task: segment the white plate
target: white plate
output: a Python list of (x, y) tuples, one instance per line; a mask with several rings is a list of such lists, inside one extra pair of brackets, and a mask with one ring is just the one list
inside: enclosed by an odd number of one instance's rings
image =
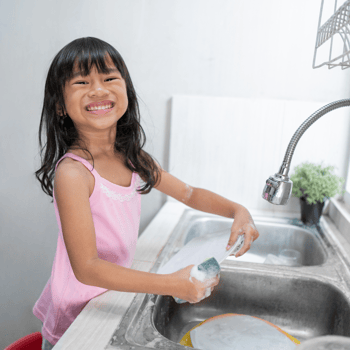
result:
[(227, 252), (226, 248), (231, 232), (230, 228), (225, 230), (204, 235), (193, 239), (189, 242), (162, 267), (158, 270), (157, 274), (167, 274), (175, 272), (190, 265), (198, 265), (208, 259), (213, 257), (217, 260), (219, 264), (227, 258), (230, 254), (238, 252), (244, 242), (244, 236), (242, 235), (238, 237), (238, 239), (231, 249)]

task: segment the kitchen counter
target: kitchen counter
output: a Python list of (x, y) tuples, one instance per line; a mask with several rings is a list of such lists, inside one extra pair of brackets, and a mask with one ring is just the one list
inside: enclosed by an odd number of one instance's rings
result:
[[(86, 350), (91, 349), (105, 349), (114, 332), (117, 328), (128, 308), (136, 295), (136, 293), (131, 293), (112, 291), (108, 291), (91, 300), (79, 315), (55, 346), (53, 350), (68, 349), (72, 349), (77, 350), (82, 349)], [(187, 206), (179, 202), (168, 200), (145, 230), (139, 239), (132, 268), (141, 271), (150, 271), (161, 251), (178, 222)], [(328, 233), (331, 240), (335, 247), (347, 261), (349, 267), (350, 257), (350, 244), (340, 233), (330, 218), (325, 214), (321, 219), (321, 225)], [(256, 211), (250, 210), (252, 216), (287, 217), (286, 213), (274, 214), (268, 212)]]

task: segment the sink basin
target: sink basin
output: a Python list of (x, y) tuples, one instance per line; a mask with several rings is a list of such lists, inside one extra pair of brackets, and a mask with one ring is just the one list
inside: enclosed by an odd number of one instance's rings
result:
[[(110, 341), (109, 346), (105, 349), (132, 349), (137, 350), (154, 349), (181, 350), (187, 349), (178, 343), (186, 332), (202, 321), (214, 316), (227, 313), (234, 313), (255, 316), (271, 322), (302, 342), (309, 339), (326, 335), (350, 337), (350, 265), (346, 262), (328, 233), (321, 227), (304, 227), (300, 221), (295, 219), (281, 219), (261, 217), (253, 217), (260, 235), (249, 251), (240, 258), (230, 257), (221, 264), (222, 269), (220, 283), (214, 290), (211, 296), (196, 304), (177, 304), (172, 297), (146, 294), (137, 294)], [(151, 271), (155, 272), (189, 241), (198, 236), (231, 228), (232, 220), (191, 210), (186, 210), (159, 255)], [(278, 255), (282, 249), (294, 249), (301, 253), (301, 267), (263, 264), (268, 254)]]
[(334, 286), (315, 279), (301, 278), (294, 278), (290, 276), (274, 276), (241, 271), (227, 270), (223, 269), (219, 286), (213, 292), (211, 296), (199, 303), (193, 304), (177, 304), (172, 297), (158, 297), (153, 311), (153, 321), (156, 328), (163, 336), (176, 343), (192, 328), (200, 322), (214, 316), (227, 313), (234, 313), (255, 316), (266, 320), (276, 325), (300, 341), (323, 335), (335, 335), (350, 336), (350, 306), (349, 301), (339, 289)]
[[(268, 255), (271, 254), (278, 256), (283, 249), (293, 249), (301, 254), (301, 266), (314, 266), (323, 264), (327, 260), (327, 255), (319, 239), (314, 233), (307, 229), (290, 224), (275, 222), (267, 222), (255, 220), (255, 223), (260, 235), (258, 239), (253, 243), (249, 251), (239, 258), (232, 257), (228, 258), (236, 261), (260, 263), (264, 263)], [(180, 249), (193, 238), (210, 233), (226, 229), (230, 229), (233, 221), (229, 219), (213, 217), (200, 217), (193, 216), (187, 220), (187, 223), (178, 228), (179, 232), (178, 239), (175, 243), (174, 248), (174, 253)]]

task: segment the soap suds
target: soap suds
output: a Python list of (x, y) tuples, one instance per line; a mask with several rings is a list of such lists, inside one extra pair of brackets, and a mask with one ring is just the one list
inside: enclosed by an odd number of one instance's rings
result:
[[(200, 271), (198, 270), (198, 266), (194, 266), (191, 271), (190, 278), (189, 277), (190, 282), (194, 283), (192, 279), (192, 277), (203, 283), (204, 283), (207, 288), (205, 297), (209, 296), (211, 293), (211, 287), (213, 283), (213, 281), (215, 277), (209, 277), (208, 279), (208, 275), (206, 272)], [(209, 293), (208, 295), (208, 291), (209, 289)]]
[(153, 339), (150, 343), (149, 341), (146, 345), (147, 347), (160, 348), (157, 346), (160, 346), (164, 339), (160, 338), (157, 338)]
[(215, 258), (212, 258), (205, 261), (201, 264), (193, 266), (190, 273), (190, 280), (193, 284), (192, 277), (193, 277), (205, 284), (208, 287), (212, 285), (213, 281), (213, 280), (220, 272), (220, 266)]
[(204, 282), (206, 277), (206, 273), (198, 270), (198, 265), (195, 265), (191, 270), (189, 280), (193, 283), (192, 277), (196, 278), (199, 281)]
[(189, 280), (193, 283), (193, 282), (192, 278), (194, 278), (201, 282), (205, 284), (206, 288), (204, 296), (200, 300), (200, 301), (210, 296), (211, 294), (211, 288), (213, 285), (214, 279), (219, 275), (220, 271), (220, 266), (215, 258), (211, 258), (203, 262), (202, 264), (193, 266), (192, 270), (191, 268), (190, 276)]
[(204, 298), (209, 297), (211, 294), (211, 288), (207, 288), (205, 294)]
[(185, 198), (182, 199), (183, 202), (187, 202), (187, 200), (189, 200), (192, 194), (193, 190), (193, 188), (187, 184), (186, 183), (186, 187), (185, 185), (186, 189)]

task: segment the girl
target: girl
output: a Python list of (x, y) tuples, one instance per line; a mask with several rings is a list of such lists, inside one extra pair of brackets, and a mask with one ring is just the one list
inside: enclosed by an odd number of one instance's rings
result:
[[(165, 295), (173, 295), (194, 304), (203, 298), (208, 287), (212, 290), (218, 283), (218, 277), (205, 284), (195, 279), (189, 281), (191, 266), (172, 274), (165, 275), (142, 272), (130, 269), (136, 246), (140, 217), (141, 194), (149, 193), (153, 187), (195, 209), (234, 219), (227, 249), (234, 244), (239, 234), (245, 234), (245, 243), (237, 257), (244, 254), (259, 234), (247, 209), (212, 192), (187, 185), (163, 170), (144, 149), (145, 135), (141, 126), (137, 97), (125, 63), (119, 53), (109, 44), (96, 38), (88, 37), (72, 41), (57, 54), (50, 66), (45, 86), (44, 102), (39, 131), (39, 143), (41, 148), (42, 164), (36, 175), (44, 192), (53, 198), (59, 230), (56, 253), (50, 278), (33, 309), (34, 314), (43, 322), (43, 347), (51, 348), (58, 341), (89, 300), (108, 290)], [(45, 137), (45, 145), (42, 141), (43, 133)]]

